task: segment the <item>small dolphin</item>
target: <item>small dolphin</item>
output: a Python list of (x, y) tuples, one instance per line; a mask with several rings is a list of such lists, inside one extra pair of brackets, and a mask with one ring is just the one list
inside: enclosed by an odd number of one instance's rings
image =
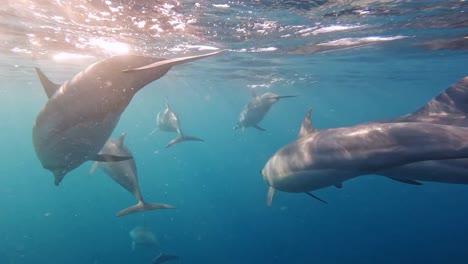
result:
[(167, 254), (163, 253), (161, 253), (153, 260), (153, 264), (160, 264), (169, 261), (174, 260), (178, 260), (180, 256)]
[(196, 137), (184, 135), (180, 127), (179, 119), (176, 114), (171, 110), (168, 102), (168, 98), (166, 96), (166, 108), (164, 111), (160, 111), (157, 115), (156, 122), (157, 120), (157, 128), (150, 133), (152, 134), (158, 129), (162, 131), (172, 132), (176, 132), (179, 136), (169, 142), (166, 146), (166, 148), (181, 142), (186, 141), (204, 141), (204, 140)]
[(261, 172), (270, 187), (267, 198), (267, 203), (270, 207), (275, 189), (287, 192), (307, 192), (330, 186), (341, 187), (342, 182), (361, 175), (373, 174), (382, 175), (408, 184), (419, 184), (416, 180), (424, 180), (453, 183), (468, 184), (468, 130), (467, 126), (468, 94), (468, 77), (466, 77), (434, 99), (421, 109), (412, 114), (399, 118), (349, 127), (319, 130), (313, 128), (310, 119), (311, 110), (309, 110), (302, 124), (298, 139), (282, 148), (271, 157)]
[(239, 119), (233, 130), (240, 128), (244, 129), (248, 127), (253, 127), (261, 131), (265, 131), (266, 130), (258, 125), (258, 124), (264, 117), (269, 110), (270, 110), (271, 106), (283, 98), (287, 98), (296, 97), (291, 95), (283, 96), (268, 92), (261, 95), (257, 96), (254, 90), (252, 90), (252, 97), (248, 103), (244, 106), (242, 111), (240, 114)]
[[(129, 207), (117, 213), (117, 216), (121, 216), (137, 212), (159, 209), (171, 209), (176, 208), (170, 205), (158, 203), (145, 203), (139, 187), (138, 181), (136, 164), (134, 159), (115, 162), (95, 162), (90, 171), (91, 175), (99, 167), (116, 182), (119, 184), (132, 194), (138, 202), (136, 205)], [(99, 153), (114, 156), (132, 156), (131, 152), (124, 144), (125, 133), (122, 133), (118, 139), (109, 139)]]
[(49, 99), (38, 115), (33, 127), (33, 142), (37, 156), (44, 168), (53, 172), (55, 179), (55, 185), (59, 184), (67, 173), (89, 160), (100, 161), (119, 161), (131, 159), (132, 157), (103, 156), (98, 154), (113, 131), (122, 113), (130, 102), (132, 98), (141, 88), (165, 75), (172, 66), (218, 54), (222, 51), (202, 55), (170, 59), (164, 59), (133, 55), (123, 55), (107, 58), (91, 65), (62, 85), (53, 84), (37, 67), (36, 69), (42, 84)]
[(158, 247), (159, 249), (159, 243), (156, 238), (156, 237), (153, 232), (152, 232), (145, 226), (137, 226), (131, 230), (129, 234), (132, 240), (132, 250), (135, 250), (136, 246), (143, 246), (157, 249)]

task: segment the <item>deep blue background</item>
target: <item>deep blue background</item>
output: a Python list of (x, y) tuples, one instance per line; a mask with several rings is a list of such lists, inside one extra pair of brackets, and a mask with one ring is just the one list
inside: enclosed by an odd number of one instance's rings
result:
[[(124, 113), (114, 135), (127, 131), (126, 143), (136, 158), (142, 192), (147, 201), (174, 204), (178, 209), (147, 212), (116, 218), (114, 213), (134, 203), (133, 197), (100, 171), (92, 176), (88, 175), (91, 161), (67, 175), (59, 187), (54, 187), (52, 174), (42, 168), (34, 153), (31, 140), (31, 127), (38, 112), (47, 100), (30, 64), (40, 65), (52, 80), (65, 81), (77, 71), (65, 71), (57, 75), (56, 66), (46, 62), (32, 62), (26, 59), (14, 58), (21, 71), (9, 74), (7, 69), (0, 79), (1, 94), (0, 129), (1, 163), (0, 172), (0, 263), (149, 263), (156, 253), (142, 247), (132, 253), (129, 232), (134, 226), (145, 224), (158, 236), (162, 251), (182, 256), (180, 263), (467, 263), (468, 227), (466, 223), (468, 203), (468, 186), (428, 183), (421, 186), (409, 186), (377, 176), (363, 176), (344, 183), (343, 189), (329, 188), (314, 192), (330, 204), (325, 205), (304, 195), (277, 192), (271, 209), (265, 206), (267, 187), (258, 172), (277, 149), (295, 139), (307, 107), (313, 106), (312, 122), (316, 128), (338, 127), (402, 115), (415, 110), (449, 86), (467, 74), (468, 53), (457, 51), (425, 51), (412, 47), (402, 48), (373, 46), (357, 49), (305, 56), (228, 53), (172, 69), (166, 76), (141, 90)], [(296, 98), (283, 100), (273, 107), (261, 124), (268, 131), (262, 132), (252, 129), (231, 131), (243, 106), (250, 99), (249, 85), (270, 84), (270, 88), (259, 88), (258, 93), (270, 91), (280, 94), (301, 95)], [(167, 149), (163, 146), (176, 135), (158, 131), (153, 136), (148, 135), (154, 129), (156, 113), (164, 108), (164, 96), (169, 97), (173, 110), (178, 113), (185, 133), (204, 138), (206, 143), (189, 142)], [(268, 76), (264, 83), (250, 82), (254, 61), (272, 66), (254, 69)]]

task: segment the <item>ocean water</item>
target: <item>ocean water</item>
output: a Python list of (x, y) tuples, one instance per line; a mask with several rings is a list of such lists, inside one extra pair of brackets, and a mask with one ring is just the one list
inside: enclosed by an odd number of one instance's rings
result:
[[(421, 186), (406, 185), (378, 176), (363, 176), (344, 182), (342, 189), (326, 188), (313, 192), (329, 203), (323, 204), (303, 194), (276, 192), (271, 209), (266, 206), (267, 185), (259, 173), (271, 155), (296, 138), (307, 108), (312, 107), (312, 124), (319, 129), (347, 126), (404, 115), (417, 109), (468, 73), (467, 15), (468, 7), (465, 1), (162, 1), (8, 1), (0, 7), (0, 117), (1, 145), (0, 188), (0, 264), (42, 263), (62, 264), (150, 263), (160, 251), (181, 256), (175, 263), (298, 263), (468, 263), (468, 186), (426, 182)], [(128, 53), (167, 58), (206, 53), (216, 49), (226, 49), (223, 54), (174, 67), (163, 77), (139, 91), (121, 117), (112, 137), (127, 133), (125, 143), (132, 151), (137, 164), (140, 187), (146, 201), (173, 204), (177, 209), (152, 211), (115, 218), (116, 212), (136, 203), (131, 195), (101, 171), (89, 176), (92, 161), (85, 163), (68, 174), (59, 186), (54, 186), (52, 174), (43, 168), (34, 151), (31, 134), (35, 118), (48, 99), (33, 68), (40, 67), (51, 80), (62, 83), (92, 63), (110, 56)], [(260, 124), (266, 132), (250, 129), (232, 131), (240, 112), (250, 98), (252, 88), (258, 93), (271, 92), (299, 97), (278, 101)], [(164, 108), (166, 96), (178, 116), (185, 134), (202, 137), (206, 142), (183, 142), (168, 149), (164, 147), (176, 134), (158, 131), (150, 135), (156, 124), (156, 114)], [(153, 231), (161, 245), (159, 249), (139, 247), (132, 251), (130, 229), (143, 225)]]

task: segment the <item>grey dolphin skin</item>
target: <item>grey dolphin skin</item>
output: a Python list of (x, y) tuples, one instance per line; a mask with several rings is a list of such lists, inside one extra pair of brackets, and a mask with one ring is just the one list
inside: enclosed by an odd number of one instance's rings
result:
[(398, 118), (348, 127), (319, 130), (313, 128), (310, 119), (311, 110), (309, 110), (303, 122), (297, 140), (283, 147), (270, 158), (261, 172), (265, 180), (270, 185), (266, 203), (271, 206), (275, 189), (287, 192), (307, 192), (331, 186), (341, 187), (342, 182), (363, 175), (373, 174), (382, 175), (408, 184), (419, 184), (419, 181), (430, 181), (446, 183), (468, 184), (468, 77), (465, 77), (414, 113)]
[(272, 106), (274, 104), (283, 98), (287, 98), (296, 97), (291, 95), (282, 96), (269, 92), (263, 94), (258, 97), (253, 89), (252, 91), (252, 97), (248, 103), (244, 106), (242, 111), (240, 114), (239, 119), (237, 123), (233, 129), (235, 130), (240, 128), (244, 129), (248, 127), (253, 127), (261, 131), (265, 131), (265, 129), (260, 127), (258, 124), (261, 121)]
[[(99, 167), (116, 182), (119, 184), (134, 196), (137, 201), (136, 205), (127, 208), (117, 213), (117, 216), (121, 216), (137, 212), (159, 209), (171, 209), (176, 207), (170, 205), (159, 203), (146, 203), (144, 200), (139, 187), (136, 164), (134, 159), (127, 160), (114, 162), (95, 162), (90, 171), (91, 175)], [(122, 133), (118, 139), (109, 139), (105, 144), (100, 153), (115, 156), (132, 156), (131, 152), (124, 143), (125, 133)]]
[(172, 66), (215, 55), (223, 51), (220, 51), (202, 55), (169, 59), (156, 58), (134, 55), (123, 55), (111, 57), (94, 63), (62, 85), (55, 84), (48, 79), (40, 69), (36, 68), (39, 77), (49, 99), (38, 115), (34, 124), (32, 134), (36, 154), (44, 168), (53, 172), (55, 179), (55, 185), (59, 184), (67, 173), (73, 170), (85, 162), (91, 160), (104, 162), (109, 161), (113, 162), (131, 159), (131, 157), (102, 156), (98, 154), (111, 134), (119, 120), (120, 116), (130, 102), (132, 98), (141, 88), (165, 75)]
[(176, 132), (179, 136), (172, 140), (166, 145), (166, 149), (167, 148), (181, 142), (186, 141), (205, 141), (202, 139), (197, 137), (189, 136), (184, 135), (180, 127), (180, 122), (178, 117), (175, 112), (172, 111), (170, 107), (168, 102), (168, 98), (166, 96), (166, 109), (158, 113), (156, 119), (157, 123), (157, 127), (152, 133), (159, 129), (159, 130), (163, 131), (172, 132)]

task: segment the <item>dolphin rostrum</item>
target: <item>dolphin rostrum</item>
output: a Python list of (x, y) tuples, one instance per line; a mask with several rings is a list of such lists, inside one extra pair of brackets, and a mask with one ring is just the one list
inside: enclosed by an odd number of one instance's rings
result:
[(49, 99), (38, 115), (33, 126), (33, 142), (37, 156), (44, 168), (53, 172), (55, 179), (55, 185), (59, 184), (67, 173), (89, 160), (100, 161), (120, 161), (132, 158), (124, 156), (120, 157), (99, 155), (98, 153), (108, 139), (119, 120), (120, 116), (130, 102), (132, 98), (141, 88), (165, 75), (172, 66), (218, 54), (223, 51), (218, 51), (209, 54), (171, 59), (165, 59), (134, 55), (123, 55), (111, 57), (94, 63), (62, 85), (53, 84), (37, 67), (36, 69), (42, 84)]
[[(139, 187), (136, 164), (134, 159), (127, 160), (114, 162), (95, 162), (90, 171), (91, 175), (99, 167), (116, 182), (119, 184), (134, 196), (138, 203), (135, 205), (127, 208), (117, 213), (117, 216), (121, 216), (137, 212), (159, 209), (171, 209), (176, 207), (167, 204), (155, 203), (146, 203), (144, 200)], [(122, 133), (118, 139), (109, 139), (105, 144), (100, 153), (115, 156), (132, 156), (131, 152), (124, 143), (125, 133)]]
[(186, 141), (205, 141), (202, 139), (197, 137), (189, 136), (184, 135), (180, 127), (180, 122), (178, 117), (175, 112), (172, 111), (170, 107), (168, 102), (168, 98), (166, 96), (166, 109), (158, 113), (156, 120), (157, 124), (157, 128), (150, 133), (153, 134), (157, 130), (165, 131), (170, 132), (176, 132), (179, 136), (169, 142), (166, 146), (166, 148), (181, 142)]
[(303, 122), (297, 140), (283, 147), (270, 158), (261, 172), (270, 187), (267, 198), (267, 204), (271, 205), (275, 189), (290, 192), (307, 192), (330, 186), (341, 187), (342, 182), (361, 175), (373, 174), (382, 175), (408, 184), (419, 184), (419, 181), (431, 181), (449, 183), (468, 184), (468, 119), (468, 77), (465, 77), (416, 112), (399, 118), (347, 127), (319, 130), (313, 128), (310, 119), (311, 110), (309, 110)]
[(292, 95), (283, 96), (268, 92), (258, 96), (253, 89), (252, 92), (252, 97), (248, 103), (243, 107), (242, 111), (239, 116), (239, 120), (233, 129), (235, 130), (239, 128), (244, 129), (248, 127), (253, 127), (261, 131), (265, 131), (265, 129), (260, 127), (258, 124), (264, 117), (269, 110), (270, 110), (271, 106), (281, 99), (284, 98), (297, 97)]

